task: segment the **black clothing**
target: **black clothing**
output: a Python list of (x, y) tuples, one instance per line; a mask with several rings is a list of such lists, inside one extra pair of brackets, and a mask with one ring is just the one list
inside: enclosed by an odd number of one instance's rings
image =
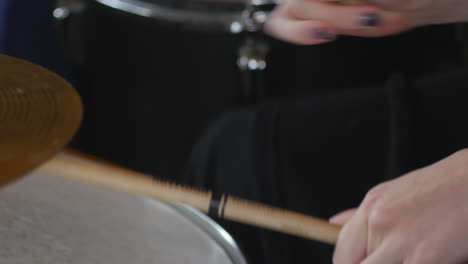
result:
[[(187, 180), (190, 184), (258, 201), (320, 217), (327, 218), (342, 210), (358, 206), (367, 191), (376, 184), (422, 166), (428, 165), (458, 150), (468, 147), (468, 125), (466, 121), (468, 110), (468, 71), (462, 70), (452, 73), (442, 73), (414, 80), (403, 74), (393, 75), (386, 84), (376, 85), (285, 101), (272, 101), (247, 110), (227, 114), (212, 126), (194, 149)], [(239, 241), (251, 263), (302, 263), (306, 260), (315, 263), (330, 263), (333, 247), (310, 241), (221, 220), (222, 225)]]

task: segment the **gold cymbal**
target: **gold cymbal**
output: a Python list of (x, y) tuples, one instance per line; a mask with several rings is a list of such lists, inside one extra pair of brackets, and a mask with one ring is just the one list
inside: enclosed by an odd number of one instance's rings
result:
[(82, 118), (82, 104), (79, 96), (70, 84), (57, 75), (44, 68), (22, 60), (0, 54), (0, 187), (29, 172), (48, 160), (67, 145), (78, 128)]

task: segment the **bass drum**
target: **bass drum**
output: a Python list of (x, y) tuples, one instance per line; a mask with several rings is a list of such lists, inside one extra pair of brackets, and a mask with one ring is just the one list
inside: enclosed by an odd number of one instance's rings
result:
[[(74, 147), (84, 151), (133, 169), (177, 180), (183, 173), (194, 142), (212, 120), (223, 112), (251, 103), (251, 96), (245, 91), (243, 82), (252, 80), (243, 78), (238, 63), (240, 56), (245, 65), (245, 56), (238, 55), (246, 40), (254, 36), (267, 13), (260, 11), (260, 6), (269, 6), (266, 0), (250, 4), (243, 0), (197, 1), (159, 0), (144, 1), (132, 0), (97, 0), (93, 1), (62, 1), (54, 11), (54, 16), (59, 22), (62, 39), (68, 53), (74, 60), (79, 71), (76, 86), (83, 98), (86, 114), (82, 128), (74, 143)], [(254, 71), (263, 65), (261, 60), (255, 65), (254, 57), (250, 62)]]
[(108, 264), (190, 263), (245, 264), (246, 261), (233, 239), (223, 229), (197, 210), (184, 205), (172, 205), (149, 199), (75, 182), (62, 177), (36, 173), (0, 190), (0, 261), (5, 264), (22, 263), (48, 264), (52, 263), (71, 264), (79, 263)]

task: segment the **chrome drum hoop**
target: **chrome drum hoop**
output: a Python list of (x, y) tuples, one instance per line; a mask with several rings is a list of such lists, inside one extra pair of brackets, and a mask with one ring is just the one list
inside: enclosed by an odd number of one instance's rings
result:
[(243, 32), (252, 32), (261, 30), (261, 27), (266, 20), (269, 13), (278, 1), (276, 0), (253, 0), (244, 3), (239, 1), (227, 0), (223, 2), (212, 0), (197, 1), (197, 3), (202, 3), (207, 6), (215, 4), (220, 5), (224, 3), (227, 5), (239, 4), (239, 11), (207, 10), (199, 9), (193, 10), (167, 6), (140, 0), (94, 0), (98, 3), (112, 8), (118, 10), (136, 15), (174, 24), (181, 25), (187, 28), (206, 31), (221, 31), (236, 34)]
[(215, 222), (209, 217), (198, 210), (192, 207), (185, 204), (173, 204), (167, 203), (168, 207), (169, 206), (196, 225), (208, 234), (224, 249), (226, 254), (230, 259), (232, 263), (239, 264), (247, 264), (247, 262), (241, 251), (239, 247), (231, 235), (225, 231), (222, 227)]

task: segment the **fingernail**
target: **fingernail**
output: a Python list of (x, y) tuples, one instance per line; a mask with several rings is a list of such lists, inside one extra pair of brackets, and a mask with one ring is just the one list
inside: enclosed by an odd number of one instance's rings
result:
[(328, 30), (322, 28), (318, 28), (313, 31), (313, 36), (318, 39), (330, 41), (335, 39), (335, 35)]
[(381, 20), (379, 15), (375, 13), (365, 13), (360, 16), (360, 24), (363, 26), (375, 27), (380, 25), (381, 24)]

